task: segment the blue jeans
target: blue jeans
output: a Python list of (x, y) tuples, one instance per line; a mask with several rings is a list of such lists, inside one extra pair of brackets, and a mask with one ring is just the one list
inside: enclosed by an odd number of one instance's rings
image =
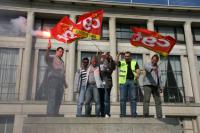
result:
[(91, 105), (92, 99), (94, 99), (95, 105), (95, 114), (96, 116), (100, 116), (100, 99), (99, 92), (96, 86), (97, 85), (88, 85), (85, 93), (85, 115), (88, 116), (90, 115), (91, 109)]
[(121, 84), (120, 87), (120, 112), (122, 116), (125, 116), (126, 114), (126, 101), (128, 97), (128, 93), (129, 95), (129, 97), (131, 109), (131, 114), (132, 116), (136, 116), (137, 115), (136, 110), (136, 87), (134, 83), (134, 80), (131, 80), (127, 79), (125, 84)]
[(83, 86), (82, 86), (80, 90), (79, 97), (78, 96), (77, 110), (77, 114), (75, 115), (80, 116), (82, 116), (82, 108), (84, 103), (85, 95), (86, 90), (84, 89), (87, 87)]

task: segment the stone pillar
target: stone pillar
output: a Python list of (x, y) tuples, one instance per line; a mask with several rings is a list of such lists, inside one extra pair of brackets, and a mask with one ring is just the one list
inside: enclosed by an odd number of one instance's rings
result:
[(30, 11), (29, 11), (27, 15), (27, 27), (26, 38), (26, 42), (24, 51), (23, 56), (22, 67), (21, 82), (19, 98), (21, 100), (26, 100), (27, 92), (27, 90), (29, 86), (29, 79), (30, 65), (31, 61), (32, 45), (32, 36), (31, 32), (33, 28), (34, 24), (34, 12)]
[[(147, 29), (153, 31), (154, 31), (154, 20), (150, 19), (147, 21)], [(146, 60), (148, 61), (144, 63), (146, 63), (150, 61), (152, 56), (156, 53), (152, 51), (149, 51), (150, 55), (149, 56), (149, 60)], [(150, 99), (150, 102), (153, 102), (154, 100), (152, 96)], [(162, 95), (164, 93), (161, 93), (161, 97)], [(163, 101), (163, 98), (162, 99)]]
[(200, 116), (197, 116), (197, 123), (198, 133), (200, 132)]
[(147, 29), (150, 30), (154, 31), (154, 20), (153, 19), (149, 19), (147, 22)]
[(190, 98), (193, 98), (193, 93), (191, 88), (192, 88), (190, 73), (189, 69), (188, 60), (186, 56), (181, 55), (181, 65), (183, 80), (184, 88), (184, 92), (180, 92), (183, 94), (185, 92), (186, 101), (184, 102), (189, 102), (193, 100)]
[[(67, 101), (73, 101), (73, 90), (75, 71), (75, 42), (74, 42), (70, 44), (69, 45), (69, 59), (68, 57), (69, 61), (69, 64), (67, 64), (69, 68), (69, 74), (68, 72), (69, 77), (68, 86), (68, 90)], [(76, 16), (72, 15), (70, 15), (70, 19), (75, 22), (76, 22)]]
[[(109, 41), (110, 45), (110, 54), (113, 58), (114, 59), (116, 58), (117, 52), (116, 54), (117, 49), (116, 36), (116, 18), (112, 17), (110, 17), (109, 20), (109, 37), (110, 43)], [(113, 72), (112, 76), (113, 80), (113, 87), (111, 93), (111, 101), (113, 102), (117, 102), (118, 98), (118, 78), (117, 69)]]
[[(147, 29), (153, 31), (154, 31), (154, 20), (153, 19), (149, 19), (147, 22)], [(150, 58), (156, 53), (152, 51), (151, 51), (150, 52)]]
[(195, 102), (198, 103), (200, 103), (200, 94), (198, 84), (198, 78), (197, 74), (198, 74), (196, 66), (195, 59), (196, 58), (194, 54), (193, 43), (193, 39), (191, 29), (191, 22), (187, 22), (189, 21), (185, 22), (184, 26), (184, 30), (186, 42), (187, 53), (188, 57), (190, 72), (191, 79), (192, 81), (192, 85), (193, 93), (195, 98)]
[(184, 133), (193, 133), (194, 128), (193, 127), (192, 119), (190, 118), (184, 118), (183, 121), (183, 127)]
[(24, 117), (25, 119), (26, 115), (17, 115), (19, 114), (15, 115), (14, 121), (13, 132), (14, 133), (23, 133), (23, 126), (24, 122), (23, 124), (24, 120)]

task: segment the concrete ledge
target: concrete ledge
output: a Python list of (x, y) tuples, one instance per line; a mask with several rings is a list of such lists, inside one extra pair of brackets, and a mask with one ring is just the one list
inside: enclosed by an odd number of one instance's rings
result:
[(95, 118), (75, 118), (53, 117), (27, 117), (29, 118), (25, 118), (24, 122), (23, 133), (162, 133), (181, 133), (182, 131), (180, 124), (178, 120), (173, 118), (160, 119), (148, 118)]

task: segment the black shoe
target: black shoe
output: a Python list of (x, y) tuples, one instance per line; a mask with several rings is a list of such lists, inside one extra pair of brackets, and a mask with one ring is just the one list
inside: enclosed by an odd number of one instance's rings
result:
[(122, 114), (120, 114), (120, 117), (126, 117), (126, 115)]
[(134, 114), (135, 115), (132, 115), (130, 116), (136, 118), (138, 116)]

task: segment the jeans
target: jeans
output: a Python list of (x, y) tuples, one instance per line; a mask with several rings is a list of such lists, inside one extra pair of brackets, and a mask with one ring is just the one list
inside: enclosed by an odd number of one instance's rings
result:
[(144, 99), (143, 108), (143, 112), (144, 116), (148, 116), (149, 114), (149, 105), (151, 94), (152, 92), (155, 102), (156, 110), (156, 114), (158, 118), (162, 118), (162, 113), (161, 102), (159, 88), (155, 86), (144, 86)]
[(77, 110), (77, 114), (75, 115), (80, 116), (82, 116), (82, 108), (84, 103), (85, 95), (86, 90), (84, 89), (87, 87), (83, 86), (82, 86), (80, 90), (79, 97), (78, 96)]
[(91, 109), (91, 105), (92, 99), (94, 99), (95, 105), (95, 114), (96, 116), (100, 116), (100, 101), (99, 92), (96, 86), (97, 85), (91, 85), (89, 84), (86, 90), (85, 97), (85, 115), (88, 116), (90, 115)]
[(120, 87), (120, 112), (122, 116), (125, 116), (126, 114), (126, 101), (128, 97), (128, 93), (130, 98), (131, 114), (132, 116), (136, 116), (137, 115), (136, 110), (136, 87), (134, 83), (134, 80), (131, 80), (127, 79), (125, 84), (121, 84)]

